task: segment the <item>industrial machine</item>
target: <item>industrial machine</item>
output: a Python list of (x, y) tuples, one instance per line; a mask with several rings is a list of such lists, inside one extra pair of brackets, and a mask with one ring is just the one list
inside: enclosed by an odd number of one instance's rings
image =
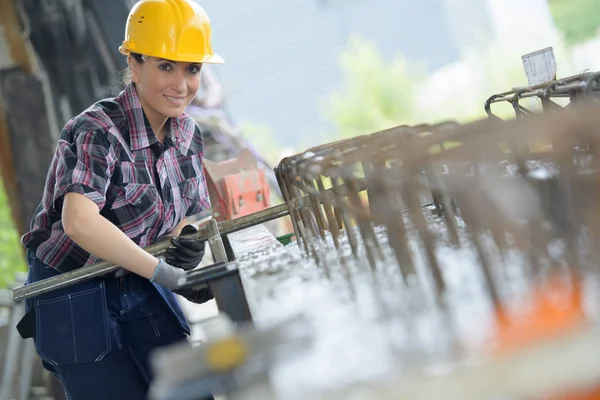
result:
[(267, 208), (274, 202), (280, 200), (280, 195), (273, 169), (269, 164), (235, 126), (228, 114), (221, 110), (201, 109), (194, 105), (190, 105), (187, 112), (198, 124), (203, 130), (203, 135), (205, 143), (205, 161), (203, 167), (211, 200), (211, 210), (207, 210), (204, 214), (209, 215), (219, 221), (223, 221), (243, 216)]

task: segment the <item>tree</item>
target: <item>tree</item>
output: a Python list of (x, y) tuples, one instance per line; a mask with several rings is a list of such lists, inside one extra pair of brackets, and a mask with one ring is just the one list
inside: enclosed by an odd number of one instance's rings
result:
[(274, 133), (270, 126), (249, 121), (244, 121), (239, 124), (242, 134), (260, 154), (264, 159), (272, 165), (275, 165), (279, 160), (279, 154), (281, 150), (280, 146)]
[(596, 37), (600, 28), (600, 11), (597, 0), (549, 0), (550, 7), (555, 24), (564, 37), (566, 44), (571, 45), (583, 42)]
[(339, 129), (339, 137), (349, 137), (381, 130), (403, 124), (417, 123), (418, 119), (417, 110), (414, 100), (416, 91), (422, 80), (422, 75), (418, 68), (410, 69), (404, 58), (398, 57), (386, 64), (374, 45), (359, 36), (355, 36), (350, 41), (349, 48), (340, 55), (340, 65), (346, 75), (345, 84), (341, 93), (334, 93), (323, 100), (321, 105), (327, 118), (333, 121)]
[[(377, 50), (375, 45), (360, 37), (353, 37), (347, 50), (340, 54), (340, 65), (345, 75), (342, 90), (330, 94), (321, 101), (322, 112), (337, 130), (335, 137), (327, 136), (332, 140), (370, 133), (399, 125), (432, 124), (450, 120), (463, 123), (485, 118), (484, 102), (493, 95), (517, 87), (528, 86), (521, 59), (522, 49), (510, 43), (489, 43), (487, 47), (465, 53), (461, 60), (428, 73), (399, 56), (386, 63)], [(559, 77), (565, 77), (576, 73), (570, 63), (568, 50), (558, 43), (554, 46), (559, 69)], [(491, 112), (505, 120), (516, 117), (510, 102), (495, 103)], [(540, 110), (539, 100), (525, 99), (522, 104), (532, 110)]]
[(17, 271), (25, 271), (26, 269), (23, 255), (24, 255), (19, 239), (18, 234), (13, 224), (7, 198), (2, 181), (0, 179), (0, 288), (3, 288), (13, 281)]

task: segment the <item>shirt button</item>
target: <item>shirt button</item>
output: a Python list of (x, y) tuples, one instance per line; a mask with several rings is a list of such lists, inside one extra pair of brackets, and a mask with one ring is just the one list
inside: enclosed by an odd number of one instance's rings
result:
[(171, 141), (174, 142), (176, 142), (176, 138), (175, 137), (171, 137)]

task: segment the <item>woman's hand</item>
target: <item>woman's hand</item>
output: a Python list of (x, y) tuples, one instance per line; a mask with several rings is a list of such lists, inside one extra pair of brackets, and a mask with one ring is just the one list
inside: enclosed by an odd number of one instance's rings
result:
[[(165, 251), (165, 261), (169, 264), (187, 271), (196, 268), (202, 260), (205, 254), (205, 242), (198, 239), (185, 238), (180, 236), (172, 238), (170, 247)], [(196, 233), (199, 230), (193, 225), (187, 225), (181, 230), (180, 235), (187, 235)]]

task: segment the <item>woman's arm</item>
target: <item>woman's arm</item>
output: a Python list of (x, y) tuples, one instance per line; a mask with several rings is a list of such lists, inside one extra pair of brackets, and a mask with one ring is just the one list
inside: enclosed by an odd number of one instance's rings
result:
[(178, 237), (185, 226), (189, 224), (188, 220), (187, 218), (183, 218), (178, 224), (171, 232), (166, 235), (168, 237)]
[(54, 208), (61, 213), (61, 220), (65, 234), (84, 250), (97, 257), (149, 279), (153, 282), (169, 289), (175, 289), (178, 285), (178, 281), (186, 272), (158, 259), (141, 248), (116, 226), (99, 213), (106, 205), (106, 194), (119, 155), (118, 141), (110, 139), (105, 131), (99, 130), (78, 132), (73, 139), (70, 132), (63, 130), (58, 145), (56, 158), (61, 161), (54, 171), (55, 186), (52, 194)]
[(65, 234), (71, 238), (75, 243), (93, 255), (149, 279), (153, 276), (153, 275), (160, 260), (141, 248), (127, 236), (116, 226), (100, 214), (97, 204), (86, 196), (73, 192), (65, 194), (62, 212), (62, 221)]

